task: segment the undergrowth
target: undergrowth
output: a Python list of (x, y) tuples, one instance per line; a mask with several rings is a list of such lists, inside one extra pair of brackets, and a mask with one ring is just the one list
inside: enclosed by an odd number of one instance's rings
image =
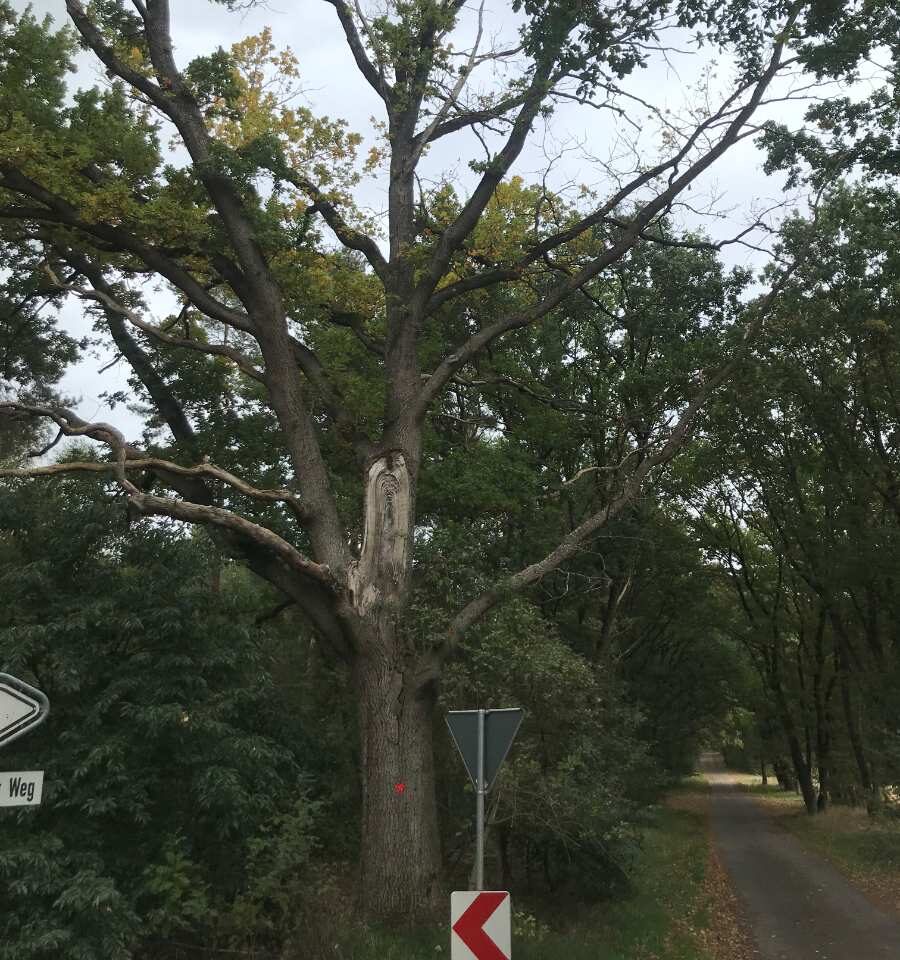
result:
[[(513, 899), (514, 924), (513, 953), (516, 960), (633, 960), (638, 957), (656, 960), (706, 960), (706, 955), (697, 944), (696, 935), (711, 920), (703, 889), (709, 850), (705, 816), (697, 810), (662, 806), (654, 810), (633, 873), (633, 887), (628, 895), (583, 908), (562, 918), (548, 904), (525, 906)], [(385, 928), (357, 927), (334, 939), (315, 960), (434, 960), (450, 956), (449, 924), (405, 933)]]

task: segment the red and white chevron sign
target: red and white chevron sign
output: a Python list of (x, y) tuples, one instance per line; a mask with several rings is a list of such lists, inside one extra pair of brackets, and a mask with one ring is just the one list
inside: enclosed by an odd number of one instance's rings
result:
[(505, 891), (488, 891), (482, 892), (467, 891), (451, 893), (451, 960), (511, 960), (511, 910), (509, 893)]

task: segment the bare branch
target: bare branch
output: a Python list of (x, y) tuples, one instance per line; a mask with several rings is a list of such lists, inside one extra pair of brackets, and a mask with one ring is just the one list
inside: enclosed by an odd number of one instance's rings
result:
[(452, 89), (448, 93), (429, 125), (419, 134), (414, 137), (411, 153), (408, 162), (412, 169), (416, 166), (424, 148), (432, 139), (435, 132), (451, 107), (455, 105), (474, 68), (483, 33), (484, 0), (481, 0), (478, 11), (477, 32), (466, 67), (460, 69), (458, 78)]
[(42, 447), (28, 452), (27, 456), (34, 459), (43, 457), (58, 445), (65, 435), (65, 434), (62, 430), (58, 430), (54, 439), (50, 441)]
[(349, 225), (334, 205), (315, 184), (285, 165), (270, 165), (269, 170), (278, 177), (282, 178), (312, 198), (313, 202), (307, 212), (319, 212), (337, 238), (346, 248), (362, 252), (376, 274), (383, 281), (387, 280), (388, 265), (374, 239)]
[(201, 505), (186, 501), (143, 494), (135, 488), (129, 494), (129, 500), (143, 514), (166, 516), (194, 524), (211, 525), (240, 535), (268, 550), (293, 570), (334, 590), (336, 586), (335, 579), (329, 567), (312, 561), (299, 552), (296, 548), (274, 532), (220, 507)]
[[(417, 141), (422, 136), (424, 145), (465, 128), (488, 123), (502, 118), (512, 110), (524, 103), (526, 94), (522, 93), (507, 97), (497, 102), (494, 106), (481, 109), (462, 112), (438, 124), (434, 129), (428, 128), (417, 136)], [(430, 129), (427, 139), (423, 138)]]
[[(450, 300), (460, 295), (513, 279), (522, 274), (528, 266), (544, 258), (549, 252), (577, 238), (593, 227), (608, 222), (624, 225), (623, 221), (610, 217), (612, 212), (641, 189), (669, 171), (671, 188), (681, 164), (702, 137), (715, 128), (727, 117), (738, 113), (737, 120), (730, 122), (725, 135), (686, 172), (691, 176), (678, 180), (686, 185), (704, 170), (711, 160), (691, 174), (696, 166), (714, 152), (716, 158), (729, 147), (758, 131), (746, 129), (746, 120), (762, 103), (762, 93), (768, 86), (774, 74), (785, 65), (779, 60), (771, 77), (766, 74), (759, 80), (740, 85), (708, 116), (696, 126), (673, 155), (640, 172), (623, 185), (597, 209), (566, 228), (536, 243), (517, 262), (496, 267), (446, 285), (433, 293), (425, 309), (429, 315)], [(642, 239), (656, 239), (643, 231), (652, 218), (667, 208), (676, 195), (675, 191), (666, 190), (667, 198), (647, 220), (638, 236)], [(733, 106), (736, 100), (755, 85), (756, 91), (750, 103), (738, 108)], [(663, 123), (672, 130), (677, 130), (665, 116), (639, 97), (632, 98), (658, 113)], [(622, 93), (617, 87), (609, 86), (612, 93)]]
[(577, 553), (586, 539), (602, 528), (632, 502), (647, 475), (655, 468), (668, 463), (683, 445), (698, 412), (712, 391), (722, 383), (734, 365), (730, 364), (708, 382), (688, 405), (656, 454), (646, 457), (629, 475), (620, 494), (603, 508), (589, 517), (569, 533), (547, 556), (499, 582), (466, 605), (454, 619), (448, 629), (447, 636), (435, 653), (434, 666), (439, 665), (459, 642), (466, 630), (505, 598), (539, 581)]
[(539, 111), (549, 85), (551, 69), (549, 57), (547, 62), (536, 68), (506, 142), (489, 164), (477, 186), (455, 219), (444, 231), (436, 244), (427, 267), (413, 294), (413, 300), (423, 310), (444, 273), (454, 253), (472, 230), (493, 196), (497, 187), (523, 149), (532, 124)]
[(244, 311), (234, 310), (211, 296), (208, 290), (179, 264), (157, 248), (144, 242), (121, 227), (84, 221), (69, 203), (18, 171), (4, 165), (0, 169), (0, 185), (11, 191), (38, 201), (43, 207), (0, 207), (0, 219), (26, 220), (66, 226), (108, 245), (110, 249), (130, 253), (170, 282), (191, 301), (196, 308), (212, 319), (246, 331), (250, 322)]
[[(145, 470), (188, 477), (206, 477), (221, 481), (247, 497), (258, 500), (275, 503), (284, 502), (302, 524), (309, 519), (309, 512), (293, 493), (283, 488), (270, 489), (258, 488), (227, 471), (210, 463), (205, 463), (191, 467), (185, 467), (168, 460), (158, 458), (145, 457), (125, 460), (123, 467), (126, 471)], [(66, 461), (58, 463), (28, 468), (0, 468), (0, 477), (21, 479), (65, 475), (75, 473), (90, 473), (101, 474), (113, 472), (121, 468), (117, 464), (95, 461)]]
[[(506, 376), (496, 376), (488, 378), (468, 379), (455, 376), (451, 382), (465, 387), (480, 388), (486, 386), (508, 386), (530, 397), (537, 402), (563, 412), (589, 414), (596, 412), (594, 407), (586, 404), (560, 399), (554, 395), (539, 392), (521, 382)], [(427, 380), (428, 374), (422, 376)]]
[(328, 320), (332, 324), (350, 329), (367, 351), (383, 360), (385, 356), (386, 350), (384, 342), (368, 333), (364, 326), (362, 318), (357, 315), (335, 310), (328, 310)]
[(247, 376), (261, 383), (265, 384), (265, 373), (254, 365), (246, 355), (235, 349), (224, 345), (213, 344), (186, 338), (175, 337), (158, 327), (143, 320), (137, 312), (126, 307), (107, 292), (97, 288), (89, 289), (75, 284), (63, 283), (58, 279), (49, 266), (45, 264), (45, 270), (58, 290), (72, 293), (82, 299), (98, 302), (107, 310), (125, 319), (134, 326), (160, 342), (213, 356), (221, 356), (230, 360)]
[[(432, 402), (454, 374), (497, 338), (512, 330), (530, 325), (546, 316), (569, 296), (622, 257), (638, 240), (650, 222), (662, 211), (691, 183), (720, 157), (740, 136), (745, 123), (753, 113), (780, 67), (782, 54), (789, 30), (785, 28), (776, 43), (768, 65), (754, 86), (753, 92), (716, 144), (704, 153), (680, 175), (671, 179), (667, 188), (643, 206), (638, 214), (626, 226), (617, 242), (571, 277), (559, 283), (545, 298), (522, 311), (500, 319), (477, 332), (444, 359), (423, 386), (411, 415), (421, 420)], [(590, 226), (601, 221), (620, 200), (623, 190), (597, 211), (549, 241), (550, 247), (575, 238)], [(530, 259), (546, 252), (548, 241), (542, 241), (527, 255)], [(682, 150), (663, 166), (667, 166), (685, 154)], [(633, 184), (647, 182), (650, 178), (644, 173)], [(790, 22), (794, 20), (800, 5), (795, 5)], [(627, 190), (637, 188), (630, 184)]]
[(350, 9), (343, 0), (324, 0), (334, 6), (344, 32), (346, 40), (359, 70), (368, 82), (390, 109), (392, 105), (393, 90), (381, 72), (375, 68), (368, 56), (353, 19), (353, 15)]
[[(128, 479), (129, 460), (143, 460), (145, 469), (152, 469), (153, 458), (134, 457), (135, 450), (126, 443), (121, 433), (113, 426), (103, 422), (88, 423), (70, 411), (28, 404), (0, 402), (0, 410), (48, 418), (54, 421), (65, 435), (73, 437), (84, 436), (98, 441), (109, 447), (116, 459), (114, 463), (97, 465), (105, 472), (112, 472), (131, 503), (141, 512), (150, 515), (162, 515), (192, 523), (210, 525), (225, 530), (267, 550), (290, 568), (332, 589), (336, 589), (336, 579), (327, 565), (315, 563), (274, 532), (223, 508), (146, 494)], [(286, 491), (264, 491), (245, 483), (228, 472), (210, 465), (188, 468), (156, 459), (155, 468), (181, 476), (212, 476), (257, 499), (284, 501), (299, 511), (299, 516), (308, 522), (310, 513)], [(25, 478), (66, 472), (66, 463), (52, 466), (0, 471), (0, 476), (11, 478)], [(76, 463), (73, 472), (95, 471), (93, 464)]]
[(354, 8), (361, 25), (375, 57), (379, 76), (385, 82), (385, 64), (388, 59), (386, 52), (380, 43), (368, 20), (365, 15), (359, 0), (354, 0)]
[[(444, 640), (426, 659), (423, 669), (428, 676), (439, 670), (443, 661), (458, 644), (466, 630), (507, 597), (539, 581), (577, 553), (586, 539), (601, 529), (632, 502), (650, 472), (672, 460), (686, 442), (697, 415), (714, 391), (729, 378), (743, 360), (752, 335), (764, 321), (784, 287), (799, 265), (797, 261), (784, 271), (765, 297), (752, 307), (752, 319), (742, 332), (740, 347), (718, 371), (703, 379), (700, 388), (684, 408), (665, 440), (654, 453), (641, 460), (627, 477), (620, 493), (601, 510), (594, 513), (567, 534), (553, 550), (540, 560), (503, 579), (468, 603), (451, 622)], [(630, 459), (630, 455), (624, 458), (623, 464)]]

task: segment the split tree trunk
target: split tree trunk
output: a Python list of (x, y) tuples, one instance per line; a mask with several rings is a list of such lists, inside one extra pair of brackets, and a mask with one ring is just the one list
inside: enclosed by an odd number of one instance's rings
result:
[(415, 484), (406, 456), (397, 450), (374, 459), (367, 468), (364, 534), (359, 559), (349, 571), (347, 626), (354, 640), (353, 679), (357, 698), (361, 759), (362, 829), (360, 859), (362, 908), (367, 916), (383, 919), (421, 919), (433, 913), (440, 899), (441, 868), (432, 741), (436, 688), (418, 675), (416, 650), (404, 629), (409, 573)]

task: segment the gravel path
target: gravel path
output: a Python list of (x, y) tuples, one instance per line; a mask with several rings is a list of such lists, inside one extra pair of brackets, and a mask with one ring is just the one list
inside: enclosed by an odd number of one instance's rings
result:
[(711, 810), (714, 840), (739, 898), (753, 934), (759, 960), (900, 960), (900, 921), (878, 909), (838, 871), (772, 822), (763, 805), (738, 790), (716, 755), (704, 755), (700, 767), (712, 787)]

